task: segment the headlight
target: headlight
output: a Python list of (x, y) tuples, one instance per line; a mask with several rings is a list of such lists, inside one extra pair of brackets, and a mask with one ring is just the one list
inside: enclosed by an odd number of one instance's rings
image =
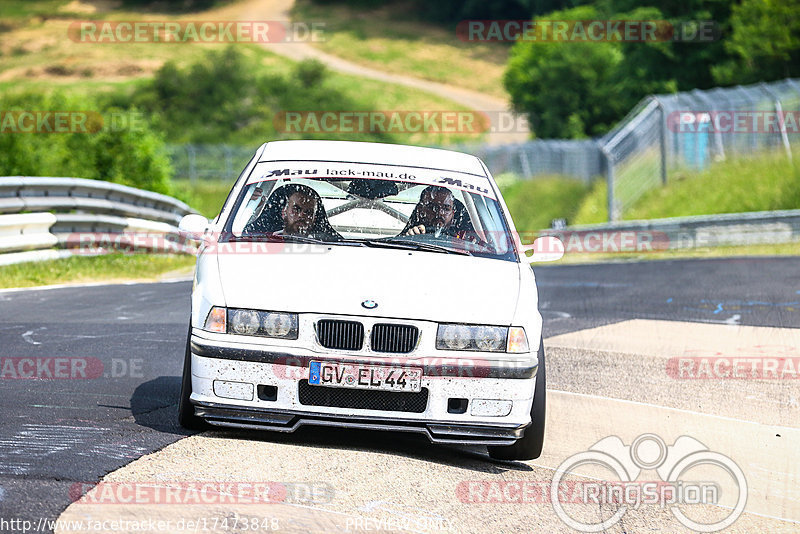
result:
[(505, 345), (506, 335), (505, 329), (493, 327), (478, 327), (476, 330), (475, 343), (479, 350), (489, 352), (494, 351), (503, 350)]
[(232, 334), (251, 335), (285, 339), (298, 339), (298, 314), (240, 309), (228, 309), (228, 325), (227, 332)]
[(436, 343), (436, 348), (442, 350), (454, 350), (496, 352), (505, 352), (508, 333), (508, 327), (484, 326), (476, 326), (452, 324), (439, 324)]
[(236, 334), (253, 335), (257, 332), (260, 326), (260, 320), (257, 312), (250, 310), (236, 310), (231, 313), (230, 329)]
[[(443, 325), (439, 327), (439, 335), (437, 339), (437, 348), (453, 350), (466, 350), (470, 343), (470, 328), (463, 325)], [(440, 346), (440, 341), (444, 346)]]
[(285, 338), (294, 331), (294, 337), (291, 339), (296, 339), (297, 335), (297, 316), (293, 314), (271, 312), (266, 314), (263, 320), (263, 328), (267, 335), (271, 337), (281, 337)]

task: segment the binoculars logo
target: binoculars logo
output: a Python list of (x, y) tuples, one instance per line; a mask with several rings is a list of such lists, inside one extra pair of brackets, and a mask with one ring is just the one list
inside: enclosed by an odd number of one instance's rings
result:
[[(681, 524), (697, 532), (716, 532), (732, 525), (743, 512), (747, 501), (747, 483), (743, 472), (735, 462), (727, 456), (710, 450), (703, 443), (689, 436), (680, 436), (670, 447), (658, 434), (641, 434), (628, 447), (618, 436), (609, 436), (599, 441), (587, 450), (570, 457), (557, 468), (550, 489), (550, 500), (556, 513), (565, 524), (579, 532), (602, 532), (619, 522), (631, 506), (637, 510), (642, 504), (669, 507), (671, 512)], [(729, 510), (728, 515), (713, 523), (701, 522), (689, 517), (679, 506), (684, 505), (720, 505), (722, 489), (718, 481), (697, 481), (689, 479), (690, 470), (700, 469), (704, 475), (711, 471), (717, 476), (720, 471), (732, 480), (732, 485), (725, 485), (726, 496), (730, 488), (735, 488), (731, 495), (737, 500), (732, 506), (721, 505), (719, 509)], [(616, 510), (609, 518), (597, 522), (587, 522), (577, 519), (564, 508), (564, 501), (583, 504), (610, 505)], [(618, 478), (612, 481), (595, 479), (572, 486), (580, 489), (581, 494), (571, 499), (561, 498), (560, 491), (571, 484), (563, 479), (569, 475), (584, 476), (584, 471), (599, 469), (612, 473)], [(636, 481), (644, 470), (655, 470), (661, 480)]]

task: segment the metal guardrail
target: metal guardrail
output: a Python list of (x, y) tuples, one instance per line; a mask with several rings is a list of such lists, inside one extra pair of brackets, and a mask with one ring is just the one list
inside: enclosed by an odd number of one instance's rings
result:
[(775, 211), (755, 212), (616, 222), (604, 224), (570, 226), (559, 230), (543, 230), (540, 235), (555, 235), (565, 243), (566, 252), (645, 252), (672, 249), (685, 249), (724, 246), (767, 244), (779, 244), (800, 242), (800, 209)]
[(49, 229), (56, 222), (56, 217), (50, 213), (31, 213), (0, 216), (0, 253), (34, 249), (49, 248), (55, 245), (58, 241), (55, 235), (51, 234)]
[(187, 205), (169, 196), (103, 181), (77, 178), (15, 177), (0, 177), (0, 213), (9, 213), (53, 211), (63, 212), (76, 210), (91, 213), (104, 213), (167, 222), (177, 225), (183, 216), (194, 211)]
[[(105, 234), (143, 233), (178, 239), (178, 224), (184, 215), (196, 212), (186, 204), (169, 196), (103, 181), (73, 178), (25, 177), (0, 177), (0, 265), (66, 256), (69, 250), (47, 251), (43, 249), (83, 246), (91, 240), (82, 238)], [(159, 240), (154, 240), (153, 250), (160, 250)], [(163, 249), (175, 250), (168, 246)]]

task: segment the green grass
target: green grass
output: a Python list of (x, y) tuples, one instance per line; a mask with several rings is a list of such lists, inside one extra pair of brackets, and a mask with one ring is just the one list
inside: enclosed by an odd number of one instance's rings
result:
[(586, 195), (588, 188), (583, 182), (561, 177), (538, 177), (528, 180), (520, 180), (511, 182), (498, 178), (503, 197), (510, 211), (515, 225), (518, 232), (525, 233), (533, 232), (550, 227), (552, 220), (558, 218), (565, 218), (570, 225), (579, 207), (582, 198)]
[(187, 255), (138, 254), (131, 255), (113, 254), (101, 256), (75, 256), (61, 259), (0, 266), (0, 288), (30, 287), (44, 285), (100, 281), (135, 280), (152, 280), (173, 275), (190, 275), (196, 257)]
[(197, 180), (194, 185), (188, 180), (173, 180), (175, 196), (185, 202), (206, 217), (210, 219), (217, 216), (227, 196), (232, 187), (236, 177), (233, 177), (230, 182), (212, 181)]
[(298, 0), (292, 11), (292, 19), (296, 21), (325, 21), (325, 41), (312, 44), (324, 51), (356, 63), (393, 73), (403, 74), (470, 89), (502, 98), (508, 98), (501, 81), (508, 55), (509, 45), (495, 43), (463, 42), (456, 36), (456, 27), (446, 28), (419, 20), (409, 15), (408, 6), (389, 5), (371, 8), (367, 6), (349, 6), (338, 3), (318, 3), (307, 0)]
[(2, 10), (1, 19), (24, 19), (39, 16), (51, 15), (70, 2), (67, 0), (3, 0), (2, 5)]
[[(631, 220), (776, 210), (800, 208), (800, 159), (796, 156), (791, 164), (782, 151), (751, 156), (740, 156), (712, 164), (708, 169), (700, 172), (680, 171), (671, 173), (666, 186), (654, 188), (646, 193), (631, 207), (622, 214), (622, 220)], [(575, 218), (574, 224), (586, 224), (603, 223), (607, 221), (607, 194), (605, 180), (599, 180), (583, 200)]]
[(581, 201), (571, 224), (591, 224), (604, 223), (608, 221), (607, 197), (607, 182), (603, 179), (596, 179), (588, 192)]
[(752, 157), (741, 156), (714, 164), (709, 169), (698, 174), (674, 173), (666, 186), (649, 191), (624, 215), (624, 219), (641, 219), (788, 209), (800, 208), (800, 162), (796, 157), (792, 165), (783, 153), (779, 152)]

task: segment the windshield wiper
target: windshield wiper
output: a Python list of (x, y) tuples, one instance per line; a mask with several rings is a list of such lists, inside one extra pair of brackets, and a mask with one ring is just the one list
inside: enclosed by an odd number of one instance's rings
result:
[(228, 241), (240, 241), (244, 242), (253, 241), (259, 242), (282, 243), (289, 242), (308, 243), (322, 245), (336, 245), (361, 246), (365, 246), (362, 242), (351, 240), (335, 240), (327, 241), (307, 236), (284, 234), (277, 235), (268, 233), (266, 234), (257, 234), (237, 236), (231, 236)]
[(228, 237), (227, 241), (234, 242), (282, 242), (285, 240), (280, 236), (276, 236), (272, 234), (251, 234), (247, 235), (243, 235), (239, 236), (231, 235)]
[(470, 251), (429, 243), (423, 243), (411, 240), (398, 238), (387, 238), (376, 240), (365, 240), (364, 242), (369, 246), (392, 248), (398, 248), (412, 250), (420, 250), (443, 253), (450, 253), (462, 255), (471, 255)]

